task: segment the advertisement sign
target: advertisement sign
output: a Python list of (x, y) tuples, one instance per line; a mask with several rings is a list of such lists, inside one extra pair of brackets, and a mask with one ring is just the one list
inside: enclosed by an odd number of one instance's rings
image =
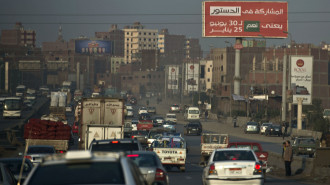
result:
[(288, 31), (288, 2), (254, 1), (255, 2), (244, 1), (205, 1), (203, 4), (203, 37), (251, 37), (274, 38), (287, 38), (287, 33), (283, 33)]
[(199, 64), (189, 63), (187, 63), (185, 67), (185, 88), (188, 93), (192, 92), (196, 92), (198, 91), (199, 79)]
[(313, 65), (313, 57), (311, 56), (291, 56), (291, 84), (293, 99), (293, 104), (297, 104), (297, 98), (303, 98), (303, 104), (307, 105), (312, 104), (312, 87)]
[(178, 85), (179, 77), (179, 66), (175, 66), (176, 65), (172, 66), (168, 66), (168, 89), (174, 90), (178, 90), (179, 89)]
[(75, 51), (76, 53), (87, 54), (110, 54), (111, 52), (111, 45), (112, 45), (111, 41), (95, 40), (76, 40), (75, 43)]

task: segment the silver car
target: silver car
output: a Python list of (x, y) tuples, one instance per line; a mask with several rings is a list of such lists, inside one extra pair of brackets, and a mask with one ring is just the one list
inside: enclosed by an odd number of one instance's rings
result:
[(256, 122), (247, 122), (245, 126), (244, 131), (245, 134), (250, 133), (259, 133), (259, 124)]
[(24, 185), (41, 185), (50, 184), (54, 185), (73, 184), (95, 185), (98, 184), (114, 184), (137, 185), (147, 185), (139, 169), (134, 163), (121, 153), (97, 152), (93, 153), (89, 151), (69, 151), (65, 154), (56, 154), (45, 158), (43, 162), (37, 165), (31, 172), (24, 182)]
[(48, 155), (51, 155), (57, 152), (53, 146), (43, 145), (32, 145), (34, 146), (29, 146), (26, 155), (24, 157), (30, 160), (34, 165), (41, 162), (44, 157)]
[(260, 128), (260, 134), (265, 134), (265, 132), (268, 126), (273, 124), (271, 123), (263, 123)]
[(160, 159), (159, 158), (155, 152), (149, 151), (134, 151), (128, 154), (127, 153), (127, 157), (131, 158), (134, 162), (139, 168), (144, 177), (148, 184), (148, 185), (157, 184), (168, 185), (169, 183), (169, 179), (167, 171), (165, 169), (161, 163)]

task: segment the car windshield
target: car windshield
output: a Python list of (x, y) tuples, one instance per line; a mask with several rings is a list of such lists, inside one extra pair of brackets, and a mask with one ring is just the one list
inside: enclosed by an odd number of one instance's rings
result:
[[(68, 164), (47, 165), (40, 165), (36, 170), (29, 182), (29, 184), (38, 185), (54, 185), (77, 184), (125, 184), (125, 181), (122, 168), (119, 162), (107, 162), (101, 161), (103, 162), (67, 163)], [(54, 178), (54, 174), (56, 174), (56, 178)]]
[(170, 118), (176, 118), (176, 115), (168, 115), (165, 117)]
[(54, 149), (50, 147), (29, 147), (27, 153), (30, 154), (34, 154), (49, 153), (55, 153)]
[(189, 110), (189, 114), (199, 114), (199, 110)]
[(247, 125), (257, 126), (258, 124), (259, 123), (253, 122), (248, 122)]
[(315, 144), (315, 140), (311, 138), (312, 139), (299, 139), (297, 140), (297, 144)]
[(91, 150), (91, 151), (95, 152), (96, 151), (109, 151), (113, 152), (128, 151), (139, 150), (138, 144), (136, 143), (109, 143), (105, 144), (93, 144)]
[(180, 106), (176, 105), (172, 105), (172, 107), (178, 108)]
[(154, 155), (150, 154), (130, 154), (126, 156), (129, 157), (137, 166), (142, 167), (157, 167), (156, 157)]
[(188, 127), (199, 127), (199, 124), (195, 123), (196, 124), (188, 124)]
[(256, 160), (252, 152), (253, 151), (241, 151), (229, 150), (227, 151), (219, 151), (215, 152), (214, 156), (213, 161), (226, 161), (230, 160), (241, 161), (256, 161)]
[[(235, 145), (231, 145), (230, 148), (242, 148), (251, 149), (251, 145), (239, 144)], [(254, 145), (252, 145), (252, 148), (254, 152), (259, 152), (259, 150), (258, 146)]]
[(263, 123), (262, 126), (267, 126), (265, 127), (272, 125), (271, 123)]
[(166, 148), (183, 148), (185, 147), (184, 142), (184, 141), (178, 138), (163, 138), (154, 142), (153, 143), (153, 147)]

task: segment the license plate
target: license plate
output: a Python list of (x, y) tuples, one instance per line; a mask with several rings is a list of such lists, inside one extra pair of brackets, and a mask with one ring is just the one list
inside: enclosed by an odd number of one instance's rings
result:
[(241, 168), (231, 168), (230, 170), (229, 168), (229, 173), (235, 175), (243, 174), (242, 173), (242, 172)]
[(313, 149), (311, 148), (307, 148), (307, 151), (311, 151)]

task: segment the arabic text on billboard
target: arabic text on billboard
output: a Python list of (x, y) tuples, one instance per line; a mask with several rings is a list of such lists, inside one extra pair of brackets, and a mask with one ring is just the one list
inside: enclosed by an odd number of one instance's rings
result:
[(198, 91), (198, 87), (199, 83), (198, 84), (199, 68), (199, 64), (189, 63), (186, 64), (185, 75), (185, 83), (186, 91), (189, 92), (196, 92)]
[(292, 56), (291, 59), (291, 86), (293, 94), (293, 103), (297, 105), (297, 98), (303, 98), (303, 104), (312, 104), (312, 85), (313, 65), (313, 57), (311, 56)]
[(179, 67), (177, 66), (169, 66), (168, 69), (168, 89), (172, 89), (174, 90), (178, 89), (179, 72)]
[(107, 41), (97, 40), (94, 41), (90, 40), (76, 40), (75, 43), (75, 51), (76, 53), (89, 54), (110, 54), (111, 52), (111, 41)]
[(286, 38), (288, 29), (288, 2), (273, 2), (267, 1), (261, 2), (231, 1), (207, 1), (203, 3), (203, 37), (253, 37), (276, 38)]

